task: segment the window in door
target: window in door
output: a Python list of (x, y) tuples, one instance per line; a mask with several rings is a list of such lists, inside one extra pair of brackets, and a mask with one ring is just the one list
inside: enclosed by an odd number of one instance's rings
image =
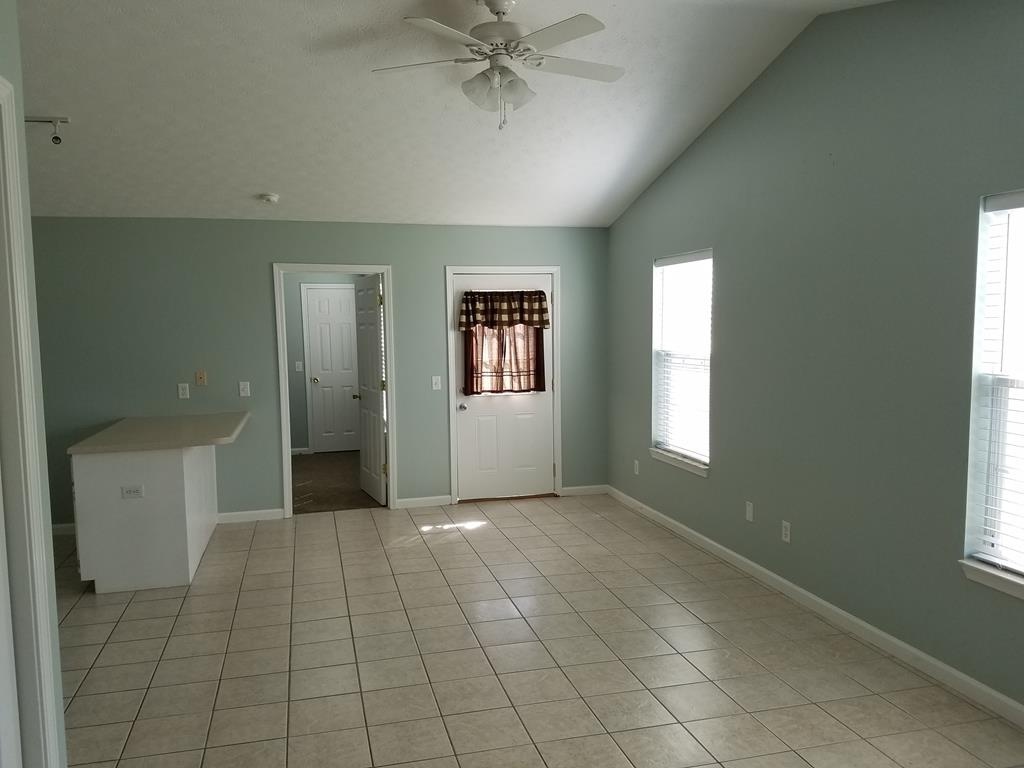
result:
[(465, 291), (460, 308), (459, 328), (463, 335), (464, 351), (463, 394), (468, 395), (543, 392), (546, 387), (544, 360), (544, 329), (551, 327), (546, 296), (543, 291)]
[(981, 216), (975, 331), (965, 555), (989, 564), (1024, 575), (1024, 191), (986, 198)]
[(652, 456), (705, 476), (710, 463), (710, 370), (712, 338), (712, 301), (713, 261), (711, 249), (657, 260), (654, 265), (653, 288), (653, 327)]

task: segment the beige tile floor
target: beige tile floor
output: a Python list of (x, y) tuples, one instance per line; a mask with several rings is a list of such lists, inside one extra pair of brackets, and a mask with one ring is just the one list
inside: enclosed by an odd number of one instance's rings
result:
[(97, 596), (79, 583), (71, 538), (55, 539), (70, 764), (128, 768), (360, 768), (389, 765), (423, 768), (659, 768), (724, 765), (733, 768), (1009, 768), (1024, 765), (1024, 737), (1020, 732), (603, 495), (413, 510), (356, 510), (217, 527), (191, 587)]

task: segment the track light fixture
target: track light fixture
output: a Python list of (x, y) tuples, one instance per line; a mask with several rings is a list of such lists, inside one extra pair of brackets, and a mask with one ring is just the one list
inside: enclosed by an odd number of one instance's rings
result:
[(65, 116), (27, 116), (24, 123), (31, 124), (48, 124), (52, 126), (51, 143), (56, 146), (61, 145), (63, 140), (60, 133), (60, 126), (63, 124), (69, 124), (70, 120)]

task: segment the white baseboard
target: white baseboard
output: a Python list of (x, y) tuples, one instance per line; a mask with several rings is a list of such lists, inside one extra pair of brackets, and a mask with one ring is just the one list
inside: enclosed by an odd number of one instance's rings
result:
[(774, 588), (799, 604), (818, 613), (837, 626), (855, 635), (914, 667), (993, 712), (1020, 726), (1024, 726), (1024, 704), (1013, 699), (836, 606), (668, 516), (612, 487), (608, 491), (612, 497), (656, 523), (674, 532), (762, 582)]
[(397, 499), (394, 503), (393, 508), (398, 509), (418, 508), (450, 505), (453, 498), (449, 495), (442, 496), (424, 497), (418, 497), (403, 499)]
[(58, 536), (75, 535), (75, 523), (65, 523), (63, 524), (52, 524), (51, 527), (52, 535)]
[(580, 496), (593, 495), (610, 494), (611, 490), (610, 486), (606, 485), (590, 485), (588, 486), (574, 486), (562, 488), (559, 495), (564, 496)]
[(225, 512), (218, 513), (218, 524), (248, 522), (254, 521), (284, 519), (284, 509), (266, 509), (264, 510), (256, 510)]

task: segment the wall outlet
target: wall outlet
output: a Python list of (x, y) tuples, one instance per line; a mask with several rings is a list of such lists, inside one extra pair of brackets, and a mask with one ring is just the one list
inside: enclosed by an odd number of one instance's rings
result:
[(745, 504), (745, 509), (746, 519), (749, 523), (754, 521), (754, 506), (753, 502), (747, 501)]
[(239, 381), (239, 397), (250, 397), (251, 393), (250, 382), (246, 381)]
[(639, 460), (635, 459), (633, 463), (633, 467), (634, 475), (639, 475), (640, 471)]
[(177, 393), (178, 399), (190, 399), (189, 383), (179, 383), (177, 386)]
[(145, 496), (144, 485), (137, 485), (121, 486), (121, 499), (140, 499)]
[(300, 372), (300, 373), (304, 371), (304, 361), (295, 361), (294, 366), (295, 372)]
[(202, 369), (195, 371), (195, 386), (206, 386), (208, 382), (207, 377), (207, 372)]
[(791, 539), (791, 525), (789, 521), (782, 520), (781, 525), (781, 537), (782, 541), (786, 543), (790, 543)]
[(432, 385), (432, 390), (436, 391), (440, 391), (442, 387), (442, 376), (433, 376), (431, 381)]

